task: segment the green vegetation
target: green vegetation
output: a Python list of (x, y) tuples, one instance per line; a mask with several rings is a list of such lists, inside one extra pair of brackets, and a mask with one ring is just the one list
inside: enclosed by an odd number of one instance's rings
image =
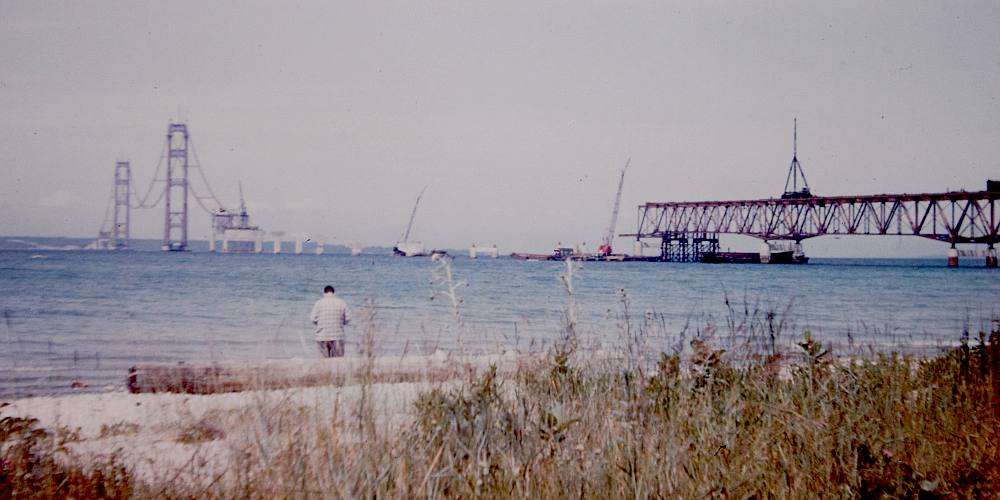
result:
[(408, 453), (396, 457), (416, 473), (356, 493), (442, 494), (446, 496), (591, 497), (883, 497), (1000, 496), (1000, 339), (995, 331), (989, 342), (925, 362), (889, 355), (842, 364), (831, 362), (815, 342), (807, 338), (801, 345), (807, 357), (783, 378), (766, 362), (736, 369), (724, 361), (720, 351), (696, 351), (691, 370), (681, 370), (679, 357), (663, 355), (654, 375), (574, 368), (565, 356), (555, 356), (548, 367), (523, 371), (513, 381), (500, 381), (491, 372), (458, 391), (428, 393), (419, 403), (418, 424), (406, 438)]
[[(258, 415), (260, 435), (246, 437), (245, 446), (206, 480), (140, 487), (126, 466), (116, 461), (74, 466), (56, 438), (30, 420), (5, 418), (0, 423), (3, 454), (0, 466), (0, 497), (120, 497), (154, 495), (185, 497), (460, 497), (599, 498), (724, 497), (728, 498), (881, 497), (939, 498), (1000, 496), (1000, 323), (972, 347), (965, 346), (928, 361), (893, 355), (838, 361), (806, 334), (794, 363), (773, 354), (735, 365), (724, 353), (696, 340), (690, 357), (662, 354), (654, 370), (594, 359), (569, 347), (503, 378), (494, 370), (425, 392), (418, 399), (411, 422), (399, 428), (378, 425), (372, 402), (363, 397), (345, 424), (319, 419), (307, 408), (268, 408)], [(219, 436), (215, 426), (197, 425), (182, 434), (184, 442), (199, 443)]]

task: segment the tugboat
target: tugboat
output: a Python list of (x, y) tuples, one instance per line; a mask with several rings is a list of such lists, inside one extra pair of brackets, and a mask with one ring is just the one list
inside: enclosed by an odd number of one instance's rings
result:
[(515, 260), (555, 261), (563, 261), (568, 259), (579, 260), (594, 260), (593, 255), (581, 252), (576, 249), (569, 247), (563, 247), (561, 242), (556, 245), (551, 254), (511, 253), (510, 257)]

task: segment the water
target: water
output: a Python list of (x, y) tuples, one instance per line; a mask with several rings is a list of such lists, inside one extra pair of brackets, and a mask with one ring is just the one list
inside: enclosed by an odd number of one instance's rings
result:
[[(436, 264), (428, 259), (335, 255), (224, 255), (200, 253), (50, 251), (36, 250), (0, 250), (0, 306), (5, 318), (0, 330), (0, 397), (71, 392), (74, 382), (87, 391), (121, 390), (129, 366), (150, 361), (316, 357), (308, 313), (325, 284), (333, 284), (352, 308), (355, 323), (347, 352), (359, 352), (356, 340), (369, 312), (374, 314), (377, 349), (384, 353), (423, 353), (438, 348), (477, 351), (504, 349), (537, 350), (548, 348), (561, 336), (568, 296), (558, 277), (566, 272), (565, 263), (456, 258), (453, 264), (455, 280), (467, 284), (458, 290), (463, 328), (456, 328), (450, 301), (439, 293), (443, 286), (433, 282)], [(695, 335), (725, 337), (728, 319), (742, 320), (745, 306), (760, 311), (754, 317), (765, 322), (767, 310), (776, 312), (775, 323), (786, 322), (777, 342), (791, 349), (806, 329), (841, 351), (869, 349), (924, 353), (955, 345), (967, 327), (974, 334), (1000, 312), (1000, 272), (979, 267), (946, 268), (942, 259), (920, 260), (815, 259), (806, 266), (625, 263), (584, 263), (574, 279), (581, 342), (588, 348), (617, 349), (623, 347), (625, 302), (631, 327), (650, 324), (649, 349), (665, 351), (682, 347)]]

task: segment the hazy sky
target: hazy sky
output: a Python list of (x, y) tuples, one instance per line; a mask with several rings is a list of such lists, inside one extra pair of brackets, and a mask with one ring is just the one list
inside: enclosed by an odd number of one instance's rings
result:
[[(597, 244), (608, 224), (620, 167), (631, 157), (617, 232), (634, 231), (637, 205), (643, 202), (767, 197), (780, 195), (791, 156), (792, 119), (799, 118), (799, 157), (814, 193), (822, 195), (983, 189), (987, 177), (1000, 178), (1000, 2), (800, 2), (182, 2), (16, 2), (0, 0), (0, 235), (95, 236), (102, 222), (116, 159), (130, 159), (141, 192), (152, 180), (169, 120), (186, 120), (208, 181), (228, 206), (238, 205), (237, 181), (241, 179), (252, 217), (266, 229), (327, 235), (332, 241), (391, 245), (404, 229), (416, 194), (428, 184), (413, 231), (427, 246), (465, 247), (474, 242), (499, 244), (501, 250), (547, 251), (557, 241)], [(845, 255), (944, 254), (946, 246), (909, 238), (823, 238), (807, 241), (808, 253)], [(161, 238), (164, 208), (133, 212), (133, 236)], [(196, 208), (191, 217), (191, 238), (206, 237), (209, 218)], [(757, 248), (754, 242), (731, 238), (732, 244)], [(619, 238), (617, 248), (630, 249), (632, 243)]]

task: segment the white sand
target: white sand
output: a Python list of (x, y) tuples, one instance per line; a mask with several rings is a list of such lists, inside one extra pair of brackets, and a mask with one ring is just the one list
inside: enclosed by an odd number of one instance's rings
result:
[[(362, 385), (350, 383), (342, 387), (326, 386), (199, 395), (165, 393), (137, 394), (118, 392), (18, 399), (0, 411), (1, 415), (37, 418), (42, 427), (54, 432), (77, 433), (66, 444), (72, 458), (85, 463), (97, 463), (115, 453), (141, 477), (152, 480), (190, 480), (224, 470), (231, 462), (234, 454), (249, 444), (266, 447), (273, 437), (270, 430), (277, 418), (299, 418), (304, 433), (328, 423), (344, 430), (342, 437), (349, 440), (362, 393)], [(430, 356), (412, 356), (405, 358), (380, 358), (375, 364), (375, 372), (418, 373), (449, 367), (457, 373), (480, 372), (491, 365), (497, 366), (499, 371), (508, 373), (529, 359), (511, 354), (502, 355), (457, 357), (438, 354)], [(414, 402), (420, 393), (455, 381), (417, 381), (396, 383), (376, 383), (371, 385), (372, 413), (378, 428), (383, 431), (394, 429), (411, 421)], [(344, 359), (338, 366), (356, 369), (364, 364), (361, 359)], [(210, 433), (184, 443), (182, 437), (200, 429)]]

